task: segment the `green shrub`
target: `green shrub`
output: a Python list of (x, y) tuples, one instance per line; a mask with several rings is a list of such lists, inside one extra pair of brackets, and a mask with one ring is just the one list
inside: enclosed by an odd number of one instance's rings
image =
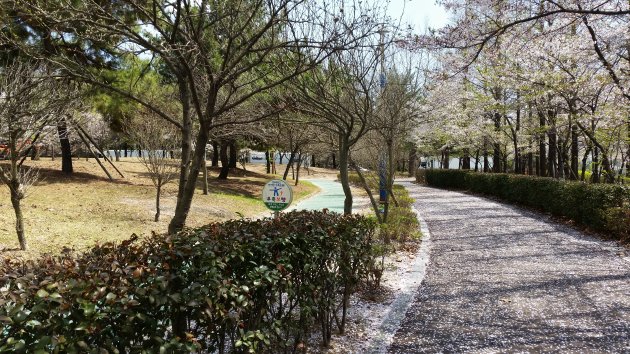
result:
[(428, 169), (425, 173), (426, 182), (429, 185), (446, 188), (460, 188), (464, 183), (464, 178), (468, 171), (460, 170), (444, 170)]
[(277, 219), (241, 220), (212, 224), (172, 236), (160, 235), (140, 240), (135, 237), (118, 245), (106, 244), (80, 255), (50, 256), (26, 263), (10, 260), (0, 262), (0, 352), (176, 352), (229, 350), (233, 352), (296, 351), (306, 340), (306, 335), (315, 324), (327, 343), (336, 319), (340, 318), (339, 326), (343, 325), (348, 296), (366, 275), (373, 260), (374, 221), (363, 217), (321, 212), (290, 212)]
[[(402, 186), (394, 184), (392, 189), (397, 203), (397, 207), (393, 199), (390, 200), (387, 223), (379, 225), (379, 233), (380, 237), (388, 242), (393, 241), (405, 242), (411, 239), (416, 239), (420, 238), (419, 225), (417, 217), (411, 208), (414, 201), (409, 195), (408, 191)], [(364, 176), (375, 198), (378, 198), (379, 189), (378, 180), (372, 171), (366, 171)], [(349, 172), (349, 183), (357, 187), (364, 188), (357, 173), (355, 172)]]
[(616, 226), (614, 215), (623, 215), (623, 211), (612, 212), (616, 210), (626, 210), (630, 204), (630, 187), (616, 184), (592, 184), (522, 175), (478, 173), (462, 170), (443, 170), (433, 169), (426, 171), (426, 180), (429, 185), (443, 188), (464, 189), (477, 193), (491, 195), (510, 202), (537, 208), (557, 215), (566, 217), (599, 230), (612, 232), (618, 239), (623, 239), (623, 226)]
[(608, 229), (613, 231), (619, 238), (622, 242), (626, 243), (630, 243), (630, 207), (619, 207), (617, 208), (611, 208), (606, 211), (606, 225)]
[(397, 207), (392, 201), (389, 208), (387, 224), (380, 225), (380, 232), (383, 238), (389, 241), (394, 240), (400, 242), (405, 242), (411, 239), (416, 239), (420, 238), (419, 223), (416, 215), (411, 208), (414, 201), (409, 195), (407, 190), (402, 186), (398, 185), (394, 185), (394, 193), (398, 203)]

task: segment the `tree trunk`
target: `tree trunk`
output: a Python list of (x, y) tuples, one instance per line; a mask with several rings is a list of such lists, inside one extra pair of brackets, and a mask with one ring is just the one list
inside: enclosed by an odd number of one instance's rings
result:
[(572, 125), (571, 128), (571, 174), (570, 179), (574, 180), (578, 180), (578, 162), (579, 156), (578, 158), (579, 153), (578, 136), (578, 129), (577, 125)]
[(41, 146), (39, 145), (33, 145), (31, 152), (31, 160), (35, 160), (36, 161), (40, 160), (41, 150)]
[(480, 150), (478, 149), (476, 150), (475, 159), (475, 166), (474, 171), (477, 172), (479, 171), (479, 164)]
[(415, 171), (417, 168), (417, 151), (415, 147), (410, 149), (409, 153), (408, 164), (408, 176), (412, 177), (413, 176), (415, 175)]
[(361, 184), (369, 198), (371, 204), (379, 224), (382, 224), (383, 222), (382, 216), (379, 210), (379, 206), (368, 184), (358, 166), (358, 165), (353, 163), (352, 165), (360, 180)]
[[(292, 150), (294, 151), (291, 151), (289, 159), (286, 166), (285, 171), (283, 175), (283, 180), (286, 180), (288, 176), (289, 170), (292, 168), (297, 150)], [(280, 157), (280, 162), (282, 159), (282, 157)]]
[(297, 186), (299, 182), (300, 167), (301, 167), (303, 160), (302, 154), (301, 152), (298, 156), (296, 169), (295, 178), (295, 186)]
[(181, 197), (178, 197), (174, 216), (169, 225), (168, 233), (172, 234), (180, 231), (183, 229), (192, 201), (196, 187), (196, 183), (201, 169), (203, 165), (203, 160), (205, 152), (205, 147), (208, 141), (209, 136), (206, 127), (202, 126), (196, 140), (196, 143), (193, 158), (188, 158), (188, 164), (190, 167), (185, 184), (182, 189)]
[[(498, 173), (502, 172), (501, 155), (501, 151), (500, 144), (497, 140), (493, 145), (493, 172)], [(494, 120), (495, 132), (499, 132), (501, 129), (501, 123), (502, 115), (498, 112), (494, 112)], [(499, 137), (495, 137), (496, 140)]]
[(483, 171), (484, 173), (488, 173), (490, 168), (489, 167), (489, 158), (488, 151), (485, 149), (484, 148), (483, 155)]
[(585, 175), (587, 164), (587, 160), (588, 156), (591, 152), (592, 148), (593, 147), (589, 144), (585, 153), (583, 156), (582, 161), (581, 177), (580, 178), (581, 181), (585, 181)]
[(185, 77), (181, 77), (178, 81), (178, 86), (182, 111), (181, 144), (181, 161), (177, 200), (174, 215), (169, 224), (168, 231), (170, 234), (174, 234), (182, 230), (185, 224), (196, 186), (196, 182), (201, 164), (201, 159), (205, 153), (205, 148), (209, 138), (207, 128), (202, 124), (199, 128), (199, 133), (197, 137), (196, 153), (199, 152), (196, 159), (199, 165), (195, 166), (191, 155), (192, 151), (192, 121), (190, 113), (190, 98), (188, 85)]
[(487, 137), (484, 137), (483, 148), (483, 171), (484, 173), (488, 173), (489, 171), (489, 163), (487, 146), (488, 144)]
[(592, 183), (598, 183), (600, 182), (599, 163), (599, 149), (595, 146), (593, 150), (592, 165), (592, 172), (591, 179)]
[(269, 149), (265, 151), (266, 167), (266, 173), (269, 174), (271, 173), (271, 165)]
[(338, 165), (337, 167), (336, 155), (333, 151), (332, 156), (332, 167), (333, 169), (337, 169)]
[(27, 243), (25, 237), (23, 218), (21, 207), (21, 200), (24, 196), (21, 191), (21, 187), (19, 166), (18, 162), (19, 158), (19, 153), (17, 149), (18, 132), (14, 129), (11, 129), (11, 125), (9, 123), (9, 143), (10, 165), (9, 180), (3, 179), (5, 183), (7, 183), (10, 190), (10, 197), (16, 219), (15, 228), (16, 226), (16, 232), (21, 250), (27, 250)]
[(237, 168), (238, 158), (238, 148), (236, 142), (237, 141), (230, 141), (229, 146), (229, 160), (228, 167), (231, 168)]
[(558, 178), (557, 169), (557, 138), (555, 125), (552, 121), (552, 125), (548, 133), (549, 146), (548, 157), (548, 166), (549, 176), (553, 178)]
[[(587, 130), (578, 122), (576, 122), (581, 131), (586, 135), (595, 146), (594, 151), (593, 163), (594, 167), (597, 166), (597, 175), (593, 170), (594, 181), (595, 183), (595, 177), (599, 183), (599, 173), (601, 169), (598, 167), (598, 163), (597, 159), (599, 150), (602, 154), (602, 166), (604, 170), (605, 174), (605, 183), (614, 183), (614, 172), (612, 169), (608, 155), (605, 148), (601, 145), (592, 133)], [(593, 124), (593, 131), (595, 130), (594, 123)]]
[(229, 174), (229, 168), (230, 170), (229, 164), (228, 149), (229, 145), (228, 142), (222, 142), (220, 148), (220, 153), (221, 169), (219, 174), (218, 179), (223, 180), (227, 179)]
[[(628, 117), (626, 128), (627, 130), (627, 139), (626, 166), (626, 177), (630, 178), (630, 117)], [(629, 45), (627, 53), (630, 53), (630, 47)]]
[(160, 217), (160, 198), (161, 194), (162, 182), (160, 181), (159, 180), (157, 185), (156, 192), (156, 212), (154, 220), (156, 222), (158, 222)]
[(348, 170), (349, 166), (349, 153), (350, 145), (349, 147), (348, 137), (344, 135), (340, 135), (339, 140), (339, 162), (340, 180), (345, 197), (344, 204), (344, 214), (348, 215), (352, 213), (352, 209), (353, 199), (351, 190), (349, 182)]
[(219, 146), (217, 142), (215, 141), (212, 142), (213, 151), (211, 165), (213, 167), (218, 167), (219, 159)]
[(514, 155), (514, 173), (519, 174), (521, 173), (521, 154), (516, 141), (513, 141)]
[(539, 126), (541, 130), (538, 137), (539, 141), (539, 151), (537, 169), (538, 167), (538, 175), (542, 177), (547, 177), (547, 162), (546, 158), (547, 152), (546, 153), (545, 133), (542, 129), (546, 130), (546, 119), (543, 113), (539, 111), (538, 113), (539, 117)]
[(203, 181), (203, 193), (204, 195), (208, 195), (209, 194), (208, 175), (207, 161), (204, 157), (202, 172), (203, 170), (203, 177), (202, 175)]
[(494, 143), (493, 146), (493, 168), (492, 168), (494, 173), (498, 173), (502, 172), (501, 153), (500, 147), (498, 143)]
[(564, 141), (562, 137), (558, 137), (557, 144), (557, 177), (560, 178), (566, 178), (565, 169), (565, 161), (566, 163), (565, 157), (563, 151)]
[(389, 200), (391, 195), (390, 191), (393, 189), (393, 185), (395, 176), (394, 161), (394, 156), (393, 141), (394, 140), (390, 139), (386, 141), (387, 149), (387, 169), (388, 167), (387, 174), (387, 181), (386, 179), (387, 187), (387, 191), (384, 205), (383, 220), (384, 223), (387, 223), (388, 221), (390, 202)]
[(517, 174), (522, 174), (524, 169), (521, 151), (518, 146), (518, 137), (520, 132), (521, 122), (521, 113), (520, 92), (517, 92), (516, 122), (515, 127), (513, 134), (514, 158), (514, 172)]
[(68, 136), (68, 132), (65, 117), (63, 117), (58, 121), (57, 127), (61, 149), (62, 168), (62, 172), (66, 174), (73, 174), (72, 154), (70, 142)]
[(19, 183), (16, 179), (10, 182), (12, 183), (11, 192), (11, 202), (15, 213), (16, 221), (16, 231), (21, 250), (27, 250), (27, 243), (25, 237), (25, 232), (24, 227), (23, 216), (21, 208), (21, 199), (17, 192), (19, 187)]
[(443, 151), (443, 155), (442, 168), (445, 169), (449, 169), (450, 159), (450, 148), (447, 146)]
[(462, 169), (469, 170), (471, 169), (470, 153), (469, 148), (464, 148), (463, 150)]
[(609, 157), (608, 156), (605, 151), (602, 151), (602, 165), (604, 172), (605, 183), (614, 183), (615, 179), (615, 174), (612, 168)]

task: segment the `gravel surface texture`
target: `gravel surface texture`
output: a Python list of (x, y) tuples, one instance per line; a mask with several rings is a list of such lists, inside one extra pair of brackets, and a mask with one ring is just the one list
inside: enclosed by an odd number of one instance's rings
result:
[(405, 185), (418, 197), (415, 206), (427, 222), (431, 233), (430, 261), (426, 275), (393, 340), (388, 353), (456, 352), (477, 353), (512, 352), (531, 352), (630, 353), (630, 262), (623, 249), (610, 242), (595, 239), (569, 227), (553, 222), (546, 216), (472, 195), (414, 185)]

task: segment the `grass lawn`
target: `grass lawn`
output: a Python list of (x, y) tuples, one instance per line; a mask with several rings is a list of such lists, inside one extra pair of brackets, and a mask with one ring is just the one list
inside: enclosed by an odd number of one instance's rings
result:
[[(630, 177), (622, 176), (616, 176), (616, 182), (620, 182), (626, 184), (630, 184)], [(590, 171), (585, 171), (585, 181), (590, 181), (592, 176), (592, 172)], [(581, 169), (578, 176), (581, 177)], [(604, 177), (602, 176), (601, 178), (603, 182)]]
[[(75, 174), (67, 177), (60, 172), (60, 159), (51, 162), (48, 157), (38, 161), (27, 160), (25, 164), (40, 167), (40, 181), (22, 202), (27, 242), (30, 249), (26, 252), (16, 250), (19, 246), (14, 227), (15, 219), (7, 186), (0, 186), (0, 205), (4, 210), (0, 215), (0, 256), (16, 256), (31, 258), (47, 252), (58, 253), (65, 247), (81, 250), (95, 244), (126, 239), (132, 234), (147, 235), (165, 232), (173, 213), (176, 200), (177, 184), (173, 183), (166, 186), (161, 201), (162, 206), (161, 219), (157, 223), (153, 221), (155, 210), (155, 189), (141, 163), (135, 158), (123, 159), (115, 164), (126, 177), (121, 179), (110, 167), (110, 172), (116, 179), (111, 183), (94, 159), (87, 161), (83, 159), (73, 161)], [(282, 177), (266, 175), (262, 165), (247, 165), (248, 171), (233, 169), (227, 181), (217, 180), (218, 168), (210, 169), (210, 195), (203, 195), (200, 182), (186, 224), (192, 227), (233, 218), (267, 216), (271, 215), (260, 200), (261, 187), (270, 179)], [(307, 181), (300, 181), (300, 185), (294, 188), (294, 202), (317, 192), (317, 187)]]

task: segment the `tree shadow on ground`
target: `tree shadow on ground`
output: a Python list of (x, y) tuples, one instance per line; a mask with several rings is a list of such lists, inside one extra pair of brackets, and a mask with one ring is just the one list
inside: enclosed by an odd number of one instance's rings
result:
[(43, 185), (60, 184), (77, 183), (108, 182), (121, 185), (133, 185), (133, 183), (128, 180), (124, 179), (117, 174), (116, 171), (110, 171), (114, 179), (110, 180), (107, 176), (101, 176), (85, 172), (74, 172), (71, 174), (67, 174), (59, 170), (48, 168), (39, 168), (39, 178), (36, 184), (40, 186)]
[[(222, 180), (217, 178), (220, 171), (220, 167), (208, 167), (208, 182), (210, 194), (214, 191), (218, 191), (226, 194), (252, 198), (258, 198), (261, 194), (262, 189), (268, 180), (272, 179), (274, 177), (252, 171), (247, 171), (240, 168), (231, 168), (227, 179)], [(201, 175), (197, 182), (197, 188), (203, 188), (203, 180)]]

